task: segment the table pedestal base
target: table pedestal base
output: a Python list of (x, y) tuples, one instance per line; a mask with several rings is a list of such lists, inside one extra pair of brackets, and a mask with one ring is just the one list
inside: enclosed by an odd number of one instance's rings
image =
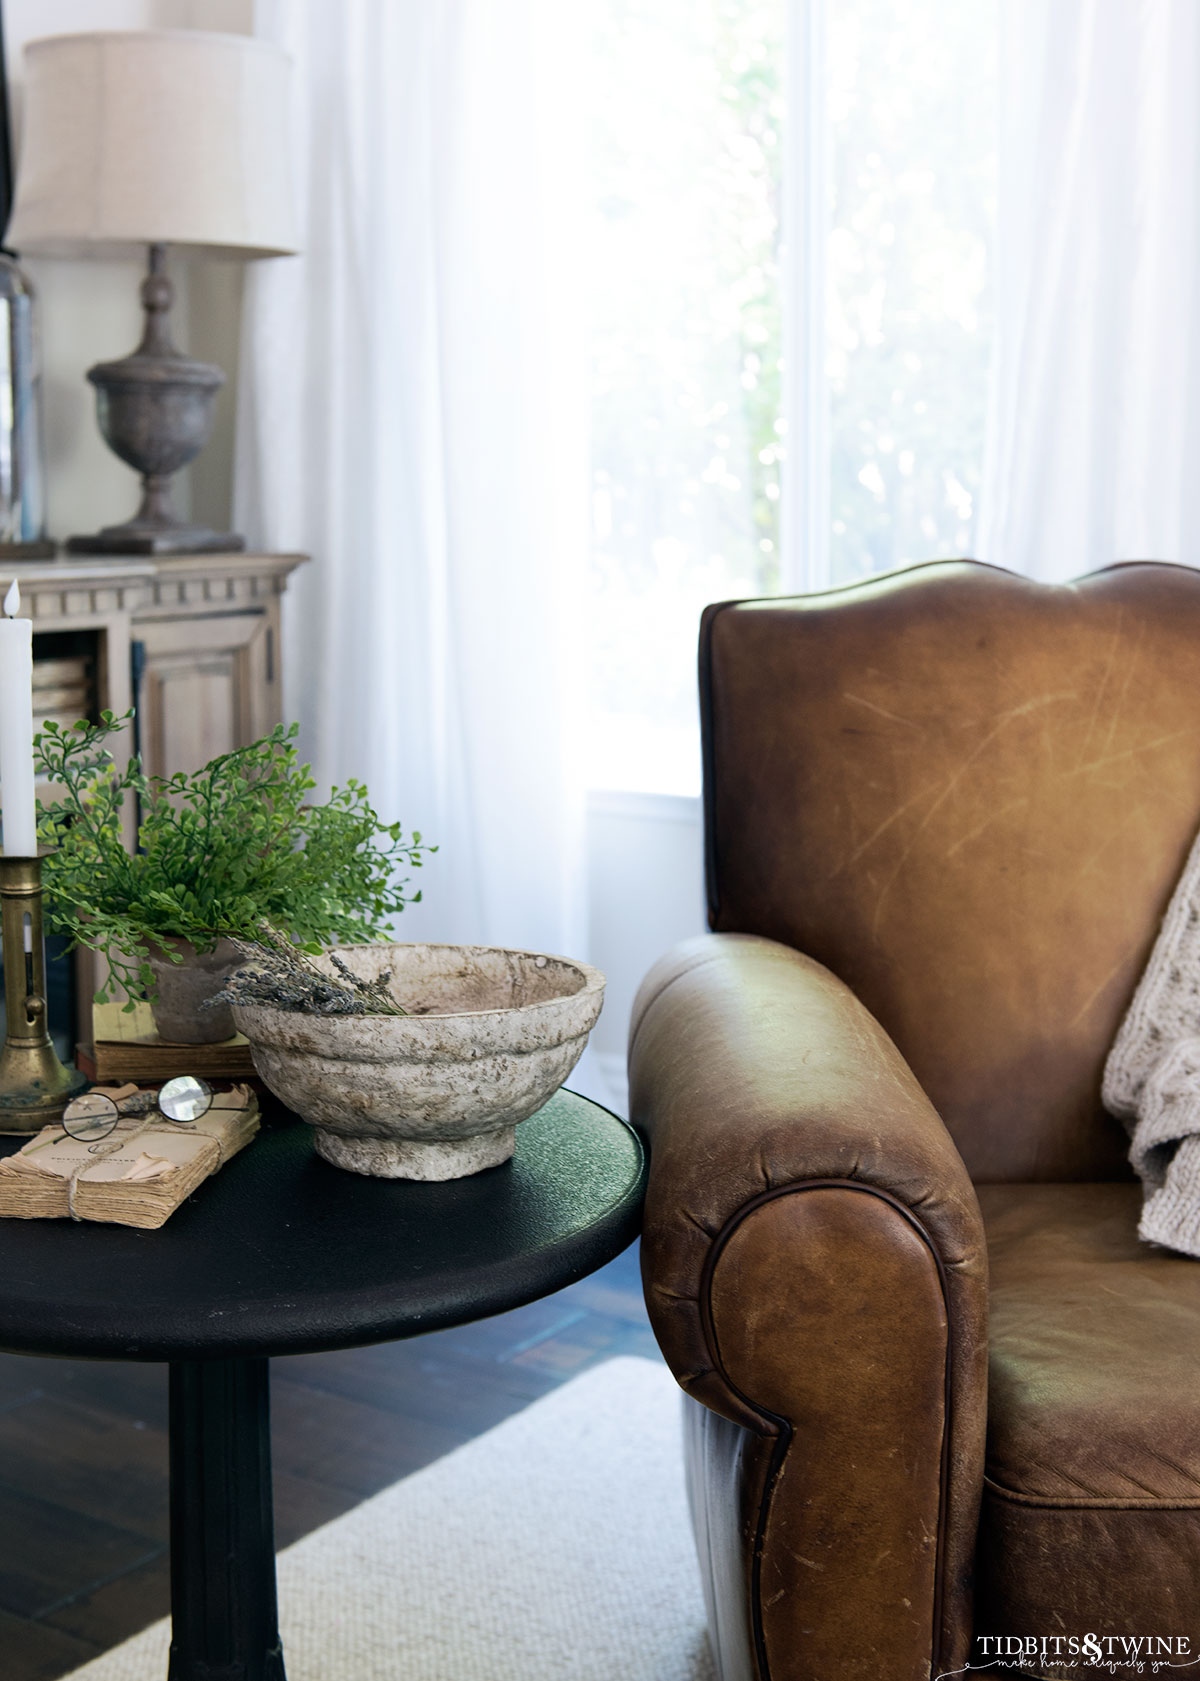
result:
[(172, 1362), (170, 1369), (170, 1508), (172, 1635), (168, 1681), (285, 1681), (277, 1612), (270, 1448), (268, 1363), (265, 1358)]

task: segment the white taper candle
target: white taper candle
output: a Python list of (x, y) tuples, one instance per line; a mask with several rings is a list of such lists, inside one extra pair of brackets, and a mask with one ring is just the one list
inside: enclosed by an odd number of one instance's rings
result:
[(17, 617), (21, 601), (15, 578), (4, 599), (4, 617), (0, 619), (0, 824), (4, 851), (7, 856), (34, 856), (37, 850), (35, 781), (33, 759), (32, 642), (32, 621)]

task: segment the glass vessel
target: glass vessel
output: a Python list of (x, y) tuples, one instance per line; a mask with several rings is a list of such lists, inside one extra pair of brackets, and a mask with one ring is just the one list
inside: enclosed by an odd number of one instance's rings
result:
[(35, 296), (31, 281), (10, 255), (0, 252), (0, 548), (44, 544), (46, 523), (45, 478), (41, 416), (41, 373)]

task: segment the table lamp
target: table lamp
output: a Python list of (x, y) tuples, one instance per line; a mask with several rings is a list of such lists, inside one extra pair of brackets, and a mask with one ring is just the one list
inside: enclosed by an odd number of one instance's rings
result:
[(246, 259), (294, 252), (288, 113), (289, 59), (274, 45), (246, 36), (179, 30), (83, 33), (48, 37), (28, 43), (21, 153), (9, 242), (24, 252), (63, 256), (149, 249), (148, 271), (140, 289), (146, 328), (134, 353), (90, 368), (87, 377), (96, 388), (99, 428), (112, 450), (142, 476), (142, 502), (132, 520), (67, 542), (75, 553), (178, 554), (242, 549), (244, 539), (184, 522), (172, 510), (169, 479), (200, 452), (208, 438), (215, 394), (225, 380), (221, 369), (185, 356), (172, 341), (168, 320), (174, 290), (166, 269), (168, 246)]

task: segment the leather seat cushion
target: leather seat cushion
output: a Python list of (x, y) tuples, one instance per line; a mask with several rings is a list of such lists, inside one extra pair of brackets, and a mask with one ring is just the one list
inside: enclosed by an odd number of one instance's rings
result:
[(1200, 1263), (1139, 1242), (1136, 1230), (1142, 1191), (1137, 1184), (981, 1185), (979, 1193), (988, 1239), (991, 1292), (988, 1457), (977, 1569), (976, 1633), (1159, 1635), (1189, 1638), (1193, 1657), (1200, 1656)]

